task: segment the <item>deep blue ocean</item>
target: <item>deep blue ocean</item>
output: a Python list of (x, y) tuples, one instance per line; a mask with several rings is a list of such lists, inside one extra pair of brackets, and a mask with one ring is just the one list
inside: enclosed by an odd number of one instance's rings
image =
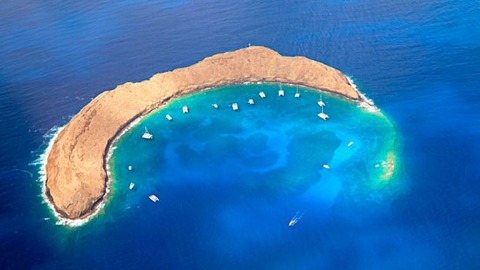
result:
[[(74, 1), (2, 1), (0, 7), (0, 269), (258, 269), (480, 269), (480, 2), (473, 0), (410, 1), (362, 0), (340, 1), (196, 1), (116, 1), (83, 3)], [(207, 172), (219, 176), (208, 179), (174, 170), (159, 175), (162, 164), (149, 172), (152, 178), (143, 178), (161, 199), (156, 205), (143, 196), (152, 193), (138, 179), (121, 177), (127, 172), (120, 156), (114, 173), (120, 180), (113, 183), (110, 199), (103, 212), (84, 226), (72, 228), (57, 224), (48, 206), (43, 201), (39, 162), (53, 134), (94, 97), (125, 82), (146, 80), (156, 73), (190, 65), (213, 54), (245, 47), (249, 44), (268, 46), (284, 55), (302, 55), (335, 67), (353, 78), (361, 91), (371, 98), (394, 125), (398, 141), (396, 155), (399, 166), (391, 184), (368, 193), (369, 189), (350, 178), (321, 182), (322, 207), (302, 197), (288, 196), (313, 184), (263, 185), (248, 179), (230, 184), (221, 180), (220, 175), (236, 174), (235, 166)], [(286, 129), (272, 130), (257, 122), (246, 124), (260, 129), (251, 135), (258, 144), (259, 153), (245, 152), (240, 138), (236, 150), (245, 157), (258, 158), (250, 166), (275, 166), (275, 161), (269, 141), (280, 145)], [(339, 150), (349, 140), (334, 132), (315, 130)], [(174, 153), (161, 149), (150, 153), (185, 155), (193, 151), (177, 140)], [(292, 229), (285, 224), (299, 210), (306, 214)], [(169, 138), (161, 135), (153, 123), (149, 127), (157, 140)], [(247, 114), (250, 108), (243, 102), (236, 117)], [(236, 127), (224, 126), (216, 134), (232, 133)], [(228, 147), (221, 145), (211, 145), (219, 156)], [(328, 108), (334, 108), (334, 97), (325, 96)], [(127, 188), (129, 181), (135, 181), (138, 187), (129, 193)], [(141, 134), (142, 125), (124, 137)], [(188, 159), (174, 165), (195, 166)], [(193, 148), (198, 142), (182, 136)], [(218, 163), (219, 157), (213, 156), (204, 160)], [(207, 140), (200, 131), (195, 139)], [(186, 114), (173, 119), (177, 125)], [(141, 165), (135, 165), (134, 173), (140, 173)], [(191, 117), (198, 117), (192, 104)], [(334, 124), (333, 110), (328, 125)], [(333, 165), (331, 172), (341, 176)], [(205, 168), (196, 167), (197, 171), (206, 173)], [(170, 177), (174, 172), (183, 177)], [(217, 113), (234, 113), (226, 110)]]

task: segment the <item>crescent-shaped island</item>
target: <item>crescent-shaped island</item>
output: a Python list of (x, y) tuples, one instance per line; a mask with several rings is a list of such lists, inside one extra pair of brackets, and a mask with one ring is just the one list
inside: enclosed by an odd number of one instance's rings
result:
[(324, 64), (302, 57), (292, 57), (282, 56), (269, 48), (258, 46), (253, 46), (243, 49), (219, 54), (206, 58), (192, 66), (154, 75), (148, 80), (137, 83), (126, 83), (117, 87), (113, 90), (101, 93), (72, 118), (55, 139), (48, 154), (46, 168), (45, 194), (58, 216), (67, 220), (77, 220), (86, 218), (95, 213), (103, 203), (108, 193), (109, 177), (107, 168), (108, 154), (113, 143), (133, 123), (143, 116), (164, 105), (172, 99), (190, 93), (215, 87), (252, 82), (275, 82), (299, 85), (335, 94), (357, 102), (368, 102), (349, 82), (346, 76), (339, 71)]

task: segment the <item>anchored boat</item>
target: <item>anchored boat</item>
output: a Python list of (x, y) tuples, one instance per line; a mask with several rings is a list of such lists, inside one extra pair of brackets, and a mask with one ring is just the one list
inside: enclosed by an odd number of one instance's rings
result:
[(155, 194), (154, 196), (153, 194), (149, 196), (149, 199), (153, 202), (158, 202), (159, 200), (159, 199)]
[(152, 134), (148, 132), (147, 128), (145, 126), (145, 130), (142, 136), (143, 139), (147, 139), (148, 140), (153, 139), (153, 135)]
[(325, 115), (323, 108), (324, 108), (322, 105), (321, 109), (322, 107), (322, 112), (318, 114), (319, 117), (326, 121), (329, 117), (326, 113)]

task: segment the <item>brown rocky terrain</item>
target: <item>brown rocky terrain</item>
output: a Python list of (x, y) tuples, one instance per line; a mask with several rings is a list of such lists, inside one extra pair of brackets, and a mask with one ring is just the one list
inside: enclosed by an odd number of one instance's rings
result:
[(303, 57), (285, 57), (270, 49), (264, 47), (255, 46), (211, 56), (192, 66), (154, 75), (148, 80), (137, 83), (125, 83), (110, 91), (103, 92), (83, 108), (78, 114), (74, 116), (57, 137), (49, 153), (46, 168), (46, 195), (55, 208), (56, 212), (67, 219), (78, 219), (91, 215), (105, 198), (107, 185), (106, 156), (112, 142), (131, 122), (168, 102), (172, 98), (211, 87), (248, 82), (277, 82), (301, 85), (334, 93), (353, 100), (362, 101), (362, 97), (341, 72), (323, 64)]

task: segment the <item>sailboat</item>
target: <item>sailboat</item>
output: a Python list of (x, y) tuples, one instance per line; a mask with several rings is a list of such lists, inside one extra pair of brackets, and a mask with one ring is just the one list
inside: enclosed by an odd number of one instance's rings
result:
[(135, 184), (132, 182), (130, 182), (129, 187), (130, 191), (131, 190), (135, 187)]
[(148, 132), (147, 128), (145, 126), (145, 130), (142, 136), (143, 139), (147, 139), (148, 140), (153, 139), (153, 135), (152, 134)]

